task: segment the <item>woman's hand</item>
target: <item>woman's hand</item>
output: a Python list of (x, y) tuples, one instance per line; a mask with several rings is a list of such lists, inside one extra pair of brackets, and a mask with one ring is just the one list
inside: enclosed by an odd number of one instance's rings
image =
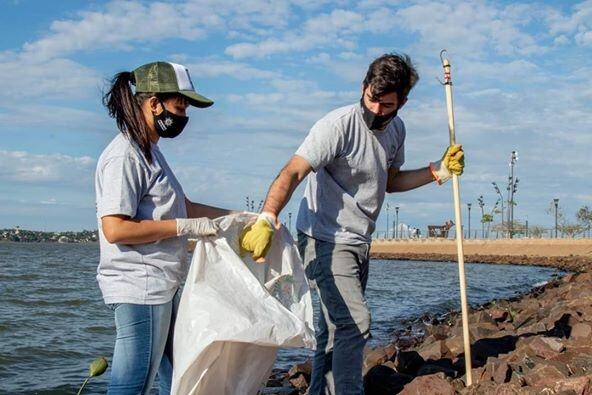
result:
[(193, 237), (213, 236), (217, 234), (219, 227), (217, 223), (210, 219), (205, 217), (199, 218), (179, 218), (176, 220), (177, 230), (177, 235), (182, 236), (187, 235)]

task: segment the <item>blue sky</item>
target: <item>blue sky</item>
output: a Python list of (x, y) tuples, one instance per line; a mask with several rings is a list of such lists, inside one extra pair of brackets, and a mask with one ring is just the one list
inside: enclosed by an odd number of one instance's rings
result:
[[(0, 203), (0, 228), (16, 226), (43, 230), (96, 229), (93, 179), (97, 157), (118, 131), (101, 104), (101, 93), (111, 75), (156, 60), (170, 60), (189, 66), (197, 90), (217, 102), (211, 109), (191, 109), (189, 125), (179, 138), (158, 143), (192, 201), (244, 210), (245, 195), (257, 201), (264, 198), (270, 182), (302, 141), (312, 124), (328, 111), (359, 100), (361, 83), (368, 63), (377, 56), (392, 51), (408, 53), (416, 63), (422, 79), (399, 114), (407, 126), (405, 169), (417, 168), (439, 158), (448, 141), (444, 91), (436, 78), (441, 78), (439, 51), (446, 47), (453, 69), (457, 138), (465, 147), (468, 165), (460, 183), (465, 217), (467, 202), (473, 202), (473, 230), (478, 225), (476, 197), (484, 195), (487, 211), (497, 199), (490, 182), (505, 184), (512, 149), (520, 153), (515, 172), (520, 181), (514, 218), (552, 227), (553, 219), (546, 211), (553, 198), (559, 198), (566, 217), (573, 220), (576, 209), (592, 203), (592, 166), (588, 165), (592, 143), (592, 2), (429, 1), (211, 0), (147, 2), (137, 1), (96, 2), (11, 0), (0, 2)], [(430, 185), (411, 192), (387, 195), (390, 206), (400, 205), (400, 221), (421, 228), (453, 218), (451, 185)], [(296, 213), (301, 194), (300, 188), (282, 214)], [(384, 209), (377, 228), (386, 229), (386, 213)]]

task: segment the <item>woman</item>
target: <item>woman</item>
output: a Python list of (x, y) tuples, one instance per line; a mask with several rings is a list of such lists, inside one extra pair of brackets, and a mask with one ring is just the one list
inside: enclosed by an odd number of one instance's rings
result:
[(117, 335), (111, 367), (111, 378), (108, 394), (148, 394), (158, 371), (161, 394), (169, 394), (172, 372), (172, 339), (178, 290), (188, 268), (186, 242), (188, 236), (195, 237), (216, 235), (217, 225), (210, 219), (232, 213), (230, 211), (191, 202), (185, 196), (182, 188), (167, 163), (157, 144), (161, 137), (172, 138), (180, 134), (188, 121), (186, 110), (190, 105), (201, 108), (210, 107), (214, 102), (195, 92), (187, 67), (167, 62), (155, 62), (141, 66), (132, 72), (123, 72), (116, 75), (103, 99), (110, 116), (114, 118), (121, 133), (105, 149), (98, 161), (95, 180), (100, 242), (100, 259), (97, 278), (105, 303), (114, 310)]

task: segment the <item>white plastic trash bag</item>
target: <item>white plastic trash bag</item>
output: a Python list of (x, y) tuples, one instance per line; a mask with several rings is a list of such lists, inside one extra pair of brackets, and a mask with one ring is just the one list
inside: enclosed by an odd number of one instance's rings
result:
[(264, 264), (257, 264), (248, 256), (240, 257), (239, 234), (243, 227), (254, 216), (247, 214), (226, 216), (217, 219), (221, 229), (217, 237), (200, 238), (195, 247), (191, 265), (181, 299), (175, 326), (172, 394), (214, 394), (219, 395), (256, 394), (269, 375), (279, 347), (314, 347), (313, 312), (308, 284), (298, 252), (288, 231), (284, 227), (276, 232)]

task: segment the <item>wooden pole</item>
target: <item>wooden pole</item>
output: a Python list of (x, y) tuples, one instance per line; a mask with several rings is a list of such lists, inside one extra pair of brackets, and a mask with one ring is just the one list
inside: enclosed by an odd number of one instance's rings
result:
[[(465, 362), (467, 386), (472, 385), (472, 371), (470, 341), (468, 322), (468, 309), (466, 289), (463, 243), (460, 195), (460, 187), (458, 175), (452, 174), (454, 206), (456, 229), (456, 235), (459, 275), (461, 306), (463, 329), (463, 334), (465, 357)], [(452, 90), (451, 67), (448, 59), (442, 57), (446, 50), (442, 50), (440, 56), (444, 70), (444, 83), (446, 98), (448, 117), (448, 122), (450, 145), (456, 145)]]

